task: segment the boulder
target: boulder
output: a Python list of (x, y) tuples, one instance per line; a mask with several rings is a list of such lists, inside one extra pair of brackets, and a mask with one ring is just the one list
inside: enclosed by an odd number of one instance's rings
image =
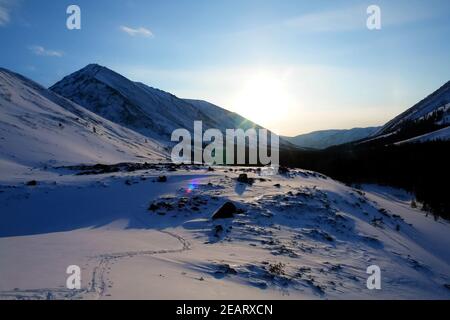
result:
[(213, 214), (212, 219), (214, 220), (218, 219), (222, 219), (233, 218), (235, 213), (236, 213), (237, 209), (235, 205), (231, 202), (229, 201), (225, 203)]
[(254, 179), (253, 178), (249, 178), (247, 174), (243, 173), (242, 175), (241, 173), (237, 179), (238, 182), (249, 184), (253, 184), (254, 183)]

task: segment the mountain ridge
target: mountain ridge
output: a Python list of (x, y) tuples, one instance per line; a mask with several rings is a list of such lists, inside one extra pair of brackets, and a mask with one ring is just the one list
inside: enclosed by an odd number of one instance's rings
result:
[[(95, 64), (89, 65), (67, 76), (50, 87), (51, 90), (114, 122), (118, 123), (147, 136), (157, 139), (165, 143), (169, 142), (172, 131), (178, 128), (184, 128), (193, 131), (193, 124), (195, 120), (203, 121), (204, 128), (214, 128), (225, 129), (224, 125), (210, 116), (197, 106), (199, 100), (181, 99), (168, 92), (154, 88), (140, 82), (135, 82), (108, 68)], [(225, 113), (230, 112), (222, 108), (215, 106)], [(252, 127), (258, 126), (250, 121)]]
[(450, 81), (448, 81), (432, 93), (389, 121), (370, 136), (358, 142), (358, 144), (387, 144), (405, 142), (413, 142), (426, 141), (426, 136), (433, 140), (439, 139), (446, 140), (450, 138), (446, 131), (441, 129), (447, 128), (450, 124)]
[(365, 127), (367, 128), (358, 127), (349, 129), (337, 129), (321, 130), (315, 131), (308, 133), (299, 135), (292, 137), (288, 137), (284, 136), (283, 138), (292, 143), (300, 147), (307, 148), (320, 149), (324, 149), (333, 146), (351, 142), (363, 139), (370, 136), (370, 135), (381, 127)]
[(48, 166), (88, 163), (115, 163), (125, 161), (159, 161), (167, 159), (167, 150), (155, 141), (114, 123), (95, 114), (31, 80), (19, 74), (4, 68), (0, 68), (0, 113), (1, 117), (0, 126), (1, 139), (0, 152), (0, 161), (2, 165), (2, 175), (9, 175), (8, 169), (22, 169)]
[[(386, 123), (385, 125), (381, 127), (379, 131), (374, 133), (374, 136), (376, 136), (392, 132), (403, 122), (407, 120), (416, 120), (421, 117), (425, 116), (436, 109), (441, 107), (450, 102), (450, 80), (443, 85), (423, 99), (418, 102)], [(435, 100), (440, 99), (439, 102)]]

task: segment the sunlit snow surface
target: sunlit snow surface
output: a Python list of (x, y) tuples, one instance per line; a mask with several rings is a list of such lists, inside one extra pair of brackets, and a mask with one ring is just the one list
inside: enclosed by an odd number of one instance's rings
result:
[[(299, 299), (353, 299), (418, 298), (448, 299), (450, 272), (449, 224), (410, 207), (409, 195), (401, 191), (373, 186), (365, 186), (366, 191), (357, 190), (315, 173), (297, 169), (287, 175), (261, 176), (256, 170), (243, 168), (238, 171), (221, 168), (211, 171), (201, 167), (186, 167), (171, 171), (159, 166), (149, 170), (93, 175), (76, 175), (77, 171), (53, 169), (52, 173), (35, 172), (14, 181), (2, 181), (0, 191), (0, 298), (5, 299), (228, 299)], [(79, 265), (82, 269), (82, 288), (78, 291), (65, 289), (68, 265)], [(214, 211), (229, 199), (240, 209), (234, 219), (210, 220)], [(381, 290), (368, 290), (366, 268), (377, 264), (381, 269)], [(251, 185), (239, 183), (235, 178), (244, 170), (256, 181)], [(167, 175), (167, 182), (156, 182), (159, 175)], [(32, 178), (38, 182), (36, 186), (24, 185)], [(148, 210), (153, 202), (158, 209)]]

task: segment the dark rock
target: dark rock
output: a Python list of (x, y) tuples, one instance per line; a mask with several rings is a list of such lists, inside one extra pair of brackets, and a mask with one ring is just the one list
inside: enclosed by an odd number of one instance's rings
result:
[(228, 264), (224, 264), (219, 266), (218, 267), (218, 271), (217, 269), (216, 274), (221, 274), (225, 275), (227, 274), (236, 275), (237, 273), (237, 271), (229, 265)]
[(28, 186), (36, 186), (37, 185), (37, 181), (36, 180), (33, 180), (29, 181), (25, 184)]
[(279, 174), (286, 174), (290, 172), (290, 170), (286, 167), (280, 166), (278, 169)]
[(282, 186), (278, 183), (273, 186), (279, 188)]
[(160, 176), (157, 178), (157, 182), (167, 182), (167, 177), (163, 175), (164, 176)]
[(253, 178), (249, 178), (247, 174), (243, 173), (238, 175), (240, 176), (237, 179), (238, 182), (249, 184), (253, 184), (254, 183), (254, 179)]
[(227, 201), (229, 202), (224, 203), (213, 215), (212, 218), (213, 220), (218, 219), (223, 219), (232, 218), (234, 217), (234, 213), (236, 213), (237, 209), (235, 205), (231, 202)]
[(262, 281), (255, 281), (253, 284), (257, 287), (261, 289), (267, 289), (268, 286), (266, 282)]
[(168, 211), (173, 210), (174, 206), (171, 203), (163, 201), (159, 201), (161, 202), (154, 202), (151, 204), (150, 205), (148, 209), (150, 211), (155, 211), (159, 209), (167, 210)]
[(163, 201), (159, 203), (158, 202), (159, 207), (163, 208), (167, 210), (172, 210), (174, 206), (171, 203)]
[(224, 230), (222, 226), (223, 225), (216, 225), (214, 228), (214, 235), (215, 237), (219, 237), (220, 233), (222, 233)]

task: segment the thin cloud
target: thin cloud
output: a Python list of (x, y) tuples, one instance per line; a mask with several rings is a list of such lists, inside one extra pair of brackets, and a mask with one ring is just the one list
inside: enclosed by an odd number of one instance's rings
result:
[(142, 27), (137, 28), (133, 28), (125, 26), (121, 26), (120, 29), (122, 31), (133, 37), (138, 36), (140, 36), (150, 38), (154, 37), (154, 35), (149, 29)]
[(10, 0), (0, 0), (0, 26), (3, 26), (9, 23), (10, 21), (10, 13), (12, 4)]
[(45, 49), (44, 47), (40, 46), (32, 46), (28, 48), (36, 55), (40, 56), (57, 57), (61, 57), (65, 54), (61, 51), (60, 51)]
[[(309, 13), (286, 20), (282, 23), (288, 27), (295, 28), (300, 31), (307, 32), (340, 32), (360, 30), (366, 29), (366, 22), (368, 15), (366, 10), (368, 6), (360, 5), (355, 6), (340, 8), (332, 10)], [(382, 27), (398, 26), (425, 20), (430, 19), (441, 14), (434, 9), (422, 4), (418, 6), (401, 5), (393, 3), (380, 4)]]
[(347, 8), (330, 11), (326, 11), (314, 13), (310, 13), (287, 20), (285, 23), (288, 27), (294, 27), (305, 32), (319, 32), (342, 31), (347, 31), (365, 28), (366, 12), (364, 8), (360, 7), (350, 7), (352, 8)]

